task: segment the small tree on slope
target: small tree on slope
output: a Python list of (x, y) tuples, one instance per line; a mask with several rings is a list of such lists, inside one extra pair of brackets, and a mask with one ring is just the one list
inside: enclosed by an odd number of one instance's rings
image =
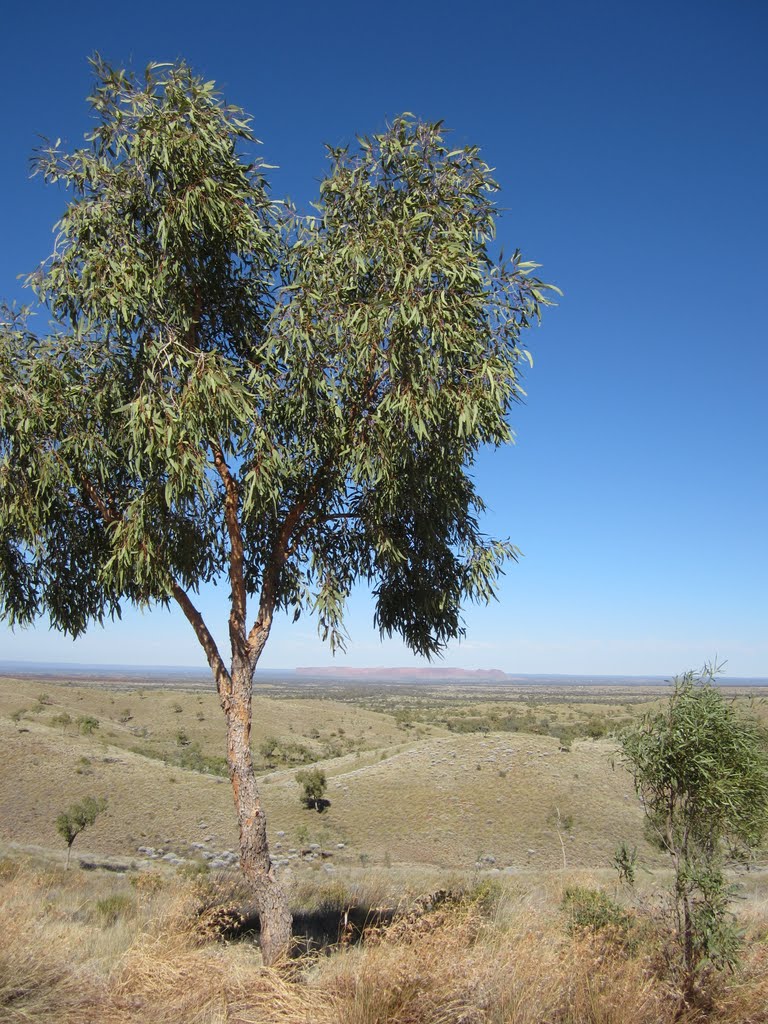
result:
[[(53, 626), (77, 637), (92, 622), (120, 614), (121, 605), (179, 604), (207, 656), (227, 722), (227, 758), (240, 828), (240, 860), (260, 910), (264, 959), (271, 963), (288, 948), (291, 921), (285, 896), (274, 878), (250, 751), (252, 678), (276, 613), (311, 611), (333, 649), (343, 643), (344, 601), (358, 578), (371, 585), (381, 634), (399, 633), (414, 652), (431, 657), (462, 632), (461, 607), (466, 600), (490, 600), (504, 560), (517, 554), (511, 544), (484, 537), (477, 523), (483, 507), (468, 471), (480, 446), (511, 441), (507, 413), (520, 394), (521, 335), (546, 303), (546, 290), (517, 252), (511, 261), (493, 261), (488, 252), (497, 215), (491, 197), (497, 186), (475, 148), (447, 151), (438, 127), (399, 117), (384, 133), (360, 141), (358, 150), (332, 149), (316, 215), (304, 218), (270, 199), (261, 167), (238, 152), (252, 138), (247, 117), (183, 65), (150, 67), (142, 81), (95, 60), (94, 127), (84, 148), (68, 155), (53, 145), (37, 155), (36, 172), (71, 191), (52, 257), (28, 281), (54, 320), (48, 336), (33, 334), (23, 313), (6, 309), (0, 337), (0, 609), (10, 624), (26, 624), (45, 612)], [(197, 588), (224, 575), (229, 583), (229, 651), (226, 663), (193, 600)]]
[(710, 965), (721, 967), (735, 963), (738, 938), (728, 919), (729, 890), (722, 871), (727, 856), (748, 853), (759, 844), (768, 827), (768, 734), (755, 718), (740, 712), (714, 685), (715, 668), (707, 666), (701, 673), (689, 672), (674, 680), (674, 688), (666, 708), (646, 715), (639, 724), (626, 732), (621, 741), (624, 759), (632, 774), (646, 813), (650, 836), (671, 858), (675, 874), (674, 896), (678, 919), (677, 928), (682, 950), (686, 996), (691, 994), (698, 977)]
[(324, 796), (327, 786), (327, 779), (324, 771), (316, 767), (303, 769), (296, 773), (295, 780), (302, 788), (300, 799), (305, 808), (310, 809), (323, 810), (327, 804), (324, 800)]
[(66, 868), (69, 868), (72, 845), (79, 834), (88, 827), (94, 824), (98, 816), (106, 810), (107, 804), (106, 799), (88, 796), (78, 803), (72, 804), (69, 808), (58, 815), (55, 822), (57, 831), (67, 845), (67, 851)]

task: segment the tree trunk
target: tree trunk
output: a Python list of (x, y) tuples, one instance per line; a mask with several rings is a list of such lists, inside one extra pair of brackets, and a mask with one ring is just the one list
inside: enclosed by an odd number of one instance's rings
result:
[(269, 854), (265, 818), (257, 788), (250, 746), (251, 718), (251, 671), (247, 665), (233, 665), (231, 692), (223, 703), (227, 724), (227, 760), (239, 826), (239, 844), (241, 869), (253, 890), (260, 921), (261, 947), (264, 963), (269, 967), (288, 954), (292, 931), (292, 920), (286, 895), (276, 879)]

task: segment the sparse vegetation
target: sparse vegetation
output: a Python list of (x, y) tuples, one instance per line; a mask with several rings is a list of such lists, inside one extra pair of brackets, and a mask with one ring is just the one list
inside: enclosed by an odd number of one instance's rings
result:
[(88, 796), (81, 801), (71, 805), (57, 816), (55, 824), (57, 832), (64, 840), (67, 846), (67, 854), (66, 867), (69, 867), (72, 846), (76, 838), (88, 827), (93, 825), (100, 814), (105, 811), (107, 804), (106, 799)]
[[(274, 855), (295, 877), (291, 906), (301, 922), (305, 913), (344, 914), (351, 905), (414, 908), (414, 896), (450, 884), (458, 900), (373, 932), (364, 946), (332, 953), (310, 968), (297, 961), (286, 1000), (303, 993), (305, 1020), (400, 1024), (423, 1020), (452, 1024), (458, 1012), (474, 1024), (596, 1024), (671, 1024), (676, 1013), (687, 1024), (740, 1024), (755, 1018), (768, 995), (762, 960), (768, 926), (765, 878), (761, 869), (739, 874), (723, 864), (727, 884), (740, 881), (746, 898), (731, 907), (745, 936), (741, 965), (706, 990), (707, 1005), (696, 992), (685, 996), (681, 959), (668, 939), (673, 918), (658, 893), (664, 856), (643, 838), (642, 813), (627, 773), (608, 767), (617, 749), (609, 739), (587, 740), (584, 731), (565, 758), (551, 733), (450, 731), (431, 721), (432, 738), (396, 731), (383, 692), (332, 691), (324, 698), (282, 685), (260, 703), (260, 717), (278, 723), (273, 736), (299, 740), (318, 757), (326, 743), (341, 743), (346, 753), (321, 767), (338, 815), (307, 815), (297, 798), (296, 770), (283, 765), (271, 770), (266, 792), (277, 833)], [(30, 723), (36, 736), (20, 735), (8, 714), (31, 697), (19, 683), (0, 685), (0, 723), (6, 763), (14, 766), (12, 792), (0, 777), (0, 801), (16, 800), (46, 772), (46, 791), (67, 793), (59, 807), (88, 785), (120, 795), (119, 809), (89, 834), (90, 864), (119, 851), (128, 865), (140, 845), (155, 846), (155, 863), (128, 877), (97, 870), (64, 874), (46, 865), (37, 876), (22, 868), (26, 895), (13, 888), (20, 868), (0, 866), (0, 928), (16, 912), (28, 922), (24, 943), (56, 936), (85, 983), (75, 989), (60, 986), (52, 969), (41, 986), (24, 989), (26, 974), (14, 967), (23, 1007), (32, 1023), (96, 1024), (107, 1011), (120, 1023), (140, 1024), (118, 1001), (131, 998), (169, 1024), (201, 1014), (208, 996), (199, 994), (193, 1013), (168, 983), (160, 1006), (134, 970), (147, 948), (185, 949), (181, 961), (153, 958), (153, 971), (173, 974), (186, 969), (220, 992), (195, 907), (200, 886), (210, 893), (211, 910), (225, 902), (222, 868), (210, 865), (217, 850), (234, 847), (226, 790), (199, 762), (219, 748), (221, 724), (211, 714), (198, 723), (199, 694), (177, 691), (190, 746), (176, 746), (179, 718), (160, 689), (148, 689), (143, 699), (130, 698), (136, 713), (129, 729), (116, 731), (112, 748), (72, 730), (66, 738), (47, 714)], [(601, 694), (539, 698), (531, 720), (549, 719), (549, 729), (597, 713), (611, 723), (665, 710), (659, 694)], [(497, 692), (424, 691), (416, 695), (419, 722), (450, 707), (455, 718), (467, 709), (503, 720)], [(86, 691), (47, 685), (55, 711), (110, 720), (109, 694), (94, 687)], [(250, 988), (247, 1005), (229, 990), (229, 1020), (277, 1020), (274, 999), (256, 1011)], [(235, 970), (260, 961), (250, 948), (236, 945), (217, 949), (214, 960)], [(439, 940), (467, 984), (449, 983), (434, 958)], [(145, 757), (131, 752), (137, 728), (152, 724)], [(159, 759), (188, 758), (188, 770), (173, 770), (173, 784)], [(371, 746), (356, 758), (346, 751), (364, 734)], [(30, 907), (44, 874), (46, 905)], [(39, 1010), (54, 992), (60, 998), (55, 1010)], [(525, 705), (525, 695), (510, 694), (507, 706)], [(634, 885), (611, 869), (634, 871)], [(55, 804), (47, 814), (52, 847)], [(36, 752), (43, 743), (48, 761), (43, 768)], [(649, 870), (637, 871), (633, 848)], [(324, 941), (337, 941), (338, 920)], [(100, 1008), (90, 1018), (87, 998)], [(461, 859), (469, 843), (470, 863)]]
[[(296, 740), (267, 736), (259, 746), (259, 753), (266, 768), (272, 768), (282, 765), (308, 764), (316, 760), (316, 755), (305, 745)], [(331, 754), (327, 756), (339, 756)]]
[(71, 715), (65, 711), (51, 717), (51, 725), (62, 728), (62, 732), (66, 732), (66, 729), (71, 725), (73, 720)]

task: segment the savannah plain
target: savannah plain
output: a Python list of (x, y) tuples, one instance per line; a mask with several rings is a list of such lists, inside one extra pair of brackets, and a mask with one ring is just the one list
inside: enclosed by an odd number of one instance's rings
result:
[[(412, 1024), (573, 1022), (768, 1021), (768, 894), (765, 851), (734, 873), (735, 911), (744, 934), (743, 965), (736, 974), (717, 977), (697, 1000), (681, 1006), (669, 933), (669, 864), (645, 838), (643, 812), (614, 740), (621, 729), (664, 700), (669, 687), (357, 682), (263, 676), (255, 683), (252, 742), (277, 874), (290, 890), (296, 923), (296, 957), (280, 970), (263, 969), (237, 870), (235, 817), (224, 762), (224, 721), (210, 684), (189, 679), (0, 678), (0, 918), (0, 1021), (122, 1022)], [(88, 796), (107, 798), (108, 809), (75, 840), (70, 870), (55, 822), (60, 811)], [(325, 771), (329, 806), (321, 813), (302, 807), (295, 771), (308, 764)], [(639, 854), (635, 886), (622, 883), (612, 862), (621, 843)], [(733, 698), (768, 719), (761, 689), (732, 690)]]

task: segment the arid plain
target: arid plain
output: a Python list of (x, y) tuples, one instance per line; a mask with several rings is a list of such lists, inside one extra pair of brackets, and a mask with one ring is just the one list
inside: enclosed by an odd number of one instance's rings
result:
[[(295, 961), (290, 977), (262, 971), (252, 937), (225, 944), (199, 932), (206, 911), (238, 899), (235, 817), (224, 762), (224, 725), (215, 694), (206, 682), (151, 676), (146, 679), (8, 678), (0, 679), (0, 836), (6, 944), (0, 993), (0, 1021), (95, 1021), (108, 1005), (110, 1019), (206, 1022), (295, 1021), (407, 1022), (660, 1021), (674, 1019), (673, 982), (658, 968), (664, 942), (657, 936), (613, 946), (573, 927), (563, 896), (574, 889), (600, 890), (638, 919), (662, 915), (669, 866), (644, 836), (642, 808), (618, 753), (616, 734), (666, 697), (665, 686), (585, 686), (263, 678), (255, 687), (253, 747), (277, 871), (289, 889), (296, 913), (385, 909), (403, 915), (374, 942), (337, 946), (331, 956)], [(717, 1005), (690, 1007), (688, 1020), (766, 1020), (754, 1010), (768, 996), (767, 892), (763, 852), (733, 879), (741, 888), (737, 909), (747, 936), (747, 975), (721, 991)], [(108, 809), (75, 840), (70, 871), (55, 820), (63, 809), (86, 796), (106, 797)], [(302, 807), (295, 772), (308, 763), (323, 768), (330, 804), (322, 814)], [(633, 892), (620, 885), (612, 861), (621, 843), (639, 852), (638, 882)], [(732, 692), (765, 718), (760, 688)], [(423, 900), (440, 889), (451, 893), (442, 908)], [(71, 987), (72, 970), (83, 983)], [(446, 955), (457, 970), (446, 973)]]

